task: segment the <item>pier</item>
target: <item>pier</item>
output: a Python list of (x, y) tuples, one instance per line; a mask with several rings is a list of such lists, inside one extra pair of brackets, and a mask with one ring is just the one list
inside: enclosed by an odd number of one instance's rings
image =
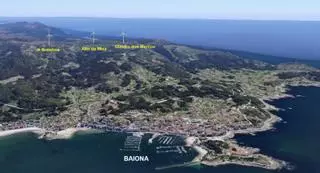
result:
[(160, 136), (158, 140), (159, 144), (166, 145), (173, 145), (175, 142), (177, 137), (175, 136)]
[(201, 164), (200, 162), (184, 162), (186, 163), (176, 164), (166, 166), (156, 167), (155, 170), (161, 170), (173, 168), (179, 167), (183, 167), (194, 166)]
[(157, 154), (166, 153), (178, 153), (180, 154), (187, 153), (187, 151), (184, 146), (160, 146), (156, 147), (156, 152)]

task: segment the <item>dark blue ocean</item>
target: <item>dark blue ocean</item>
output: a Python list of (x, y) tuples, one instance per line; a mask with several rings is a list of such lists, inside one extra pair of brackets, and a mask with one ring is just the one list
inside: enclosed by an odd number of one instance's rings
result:
[[(244, 145), (257, 147), (261, 148), (262, 153), (290, 162), (295, 168), (294, 170), (267, 171), (263, 169), (238, 166), (232, 166), (208, 167), (204, 166), (182, 167), (160, 170), (155, 170), (155, 167), (188, 161), (195, 155), (193, 150), (189, 149), (187, 154), (172, 153), (170, 154), (159, 154), (155, 152), (156, 142), (152, 145), (147, 145), (147, 141), (150, 136), (146, 135), (142, 141), (141, 153), (121, 151), (127, 134), (117, 133), (87, 134), (80, 134), (68, 140), (57, 140), (49, 141), (37, 139), (37, 137), (31, 134), (22, 134), (6, 137), (0, 139), (0, 172), (3, 173), (154, 173), (251, 173), (320, 173), (320, 133), (320, 121), (319, 110), (320, 88), (312, 87), (293, 87), (289, 93), (298, 96), (297, 98), (289, 98), (273, 101), (272, 104), (284, 110), (276, 113), (285, 120), (277, 124), (275, 130), (260, 133), (255, 136), (247, 135), (236, 137)], [(123, 155), (148, 155), (150, 162), (127, 163), (123, 161)]]

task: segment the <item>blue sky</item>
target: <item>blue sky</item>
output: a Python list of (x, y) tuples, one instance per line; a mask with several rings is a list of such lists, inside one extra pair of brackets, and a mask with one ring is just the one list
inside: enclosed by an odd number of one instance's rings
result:
[(213, 19), (243, 19), (266, 20), (320, 20), (320, 0), (155, 0), (70, 0), (1, 0), (0, 11), (0, 16), (31, 17), (104, 17), (129, 18), (190, 18)]

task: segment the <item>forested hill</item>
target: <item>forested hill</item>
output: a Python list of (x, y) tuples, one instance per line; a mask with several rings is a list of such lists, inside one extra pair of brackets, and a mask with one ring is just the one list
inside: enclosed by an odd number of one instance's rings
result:
[[(18, 22), (10, 24), (0, 25), (0, 101), (2, 108), (0, 112), (0, 121), (17, 121), (24, 119), (46, 121), (40, 125), (58, 126), (62, 128), (66, 126), (73, 126), (80, 122), (85, 123), (105, 118), (113, 125), (120, 125), (135, 121), (143, 123), (145, 117), (134, 120), (129, 116), (125, 116), (133, 111), (148, 112), (156, 119), (163, 116), (173, 114), (180, 114), (184, 116), (205, 116), (202, 118), (209, 118), (217, 113), (226, 114), (237, 123), (241, 117), (238, 112), (232, 113), (232, 107), (239, 107), (250, 104), (256, 109), (241, 109), (240, 114), (245, 113), (250, 115), (251, 125), (261, 125), (269, 116), (263, 111), (264, 106), (258, 97), (282, 91), (277, 86), (288, 80), (299, 78), (318, 81), (319, 73), (317, 69), (298, 64), (276, 65), (253, 59), (247, 59), (229, 52), (200, 49), (170, 43), (166, 41), (137, 39), (129, 40), (130, 44), (145, 44), (154, 45), (155, 49), (117, 49), (114, 45), (120, 41), (100, 38), (96, 41), (94, 46), (106, 47), (108, 51), (94, 52), (81, 51), (82, 46), (93, 46), (90, 40), (70, 35), (57, 28), (53, 28), (39, 23)], [(51, 53), (37, 52), (36, 48), (47, 47), (46, 35), (49, 27), (53, 36), (52, 47), (58, 48), (62, 51)], [(248, 124), (239, 124), (239, 128)], [(298, 74), (292, 69), (298, 69)]]

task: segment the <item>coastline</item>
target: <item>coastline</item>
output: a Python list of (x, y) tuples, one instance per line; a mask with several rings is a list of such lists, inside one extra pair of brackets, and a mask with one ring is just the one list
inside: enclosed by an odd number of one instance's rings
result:
[[(229, 164), (247, 166), (253, 167), (257, 167), (274, 170), (283, 168), (287, 167), (288, 163), (274, 158), (263, 155), (262, 156), (268, 160), (268, 164), (260, 164), (257, 162), (226, 161), (207, 161), (203, 159), (210, 151), (210, 150), (201, 146), (199, 142), (199, 137), (185, 136), (185, 145), (193, 148), (198, 154), (192, 161), (184, 166), (185, 166), (191, 163), (194, 164), (201, 164), (209, 166), (217, 166)], [(291, 85), (287, 85), (283, 91), (284, 93), (271, 96), (267, 97), (267, 96), (259, 98), (263, 103), (266, 107), (264, 109), (270, 113), (270, 118), (265, 121), (261, 127), (254, 127), (245, 129), (237, 130), (230, 130), (225, 134), (221, 136), (207, 137), (206, 140), (218, 140), (227, 141), (233, 139), (235, 135), (240, 134), (254, 134), (256, 133), (270, 130), (274, 128), (274, 124), (282, 121), (282, 119), (269, 111), (278, 110), (279, 109), (265, 101), (268, 101), (286, 98), (294, 98), (295, 96), (288, 94), (288, 87), (297, 87), (302, 85), (295, 86)], [(100, 133), (105, 131), (97, 130), (98, 129), (84, 127), (80, 128), (67, 128), (67, 129), (55, 132), (56, 131), (50, 131), (36, 127), (29, 127), (27, 128), (16, 129), (12, 130), (0, 131), (0, 138), (17, 134), (24, 133), (33, 133), (38, 135), (40, 139), (52, 140), (61, 139), (68, 139), (72, 138), (75, 134), (79, 132), (84, 133)], [(165, 133), (153, 132), (139, 132), (137, 133), (132, 133), (135, 135), (140, 136), (147, 133), (151, 133), (153, 137), (148, 140), (148, 144), (153, 143), (153, 139)], [(313, 85), (307, 85), (310, 86), (315, 86)], [(320, 87), (318, 84), (317, 87)]]
[[(271, 130), (273, 129), (275, 124), (281, 122), (282, 118), (272, 113), (271, 111), (279, 111), (280, 109), (266, 102), (266, 101), (270, 101), (287, 98), (295, 98), (295, 96), (288, 94), (289, 88), (287, 87), (310, 86), (320, 87), (320, 84), (311, 84), (307, 85), (284, 85), (282, 89), (282, 93), (276, 95), (270, 96), (264, 96), (258, 99), (265, 105), (264, 111), (265, 110), (270, 114), (270, 118), (265, 121), (261, 127), (256, 127), (238, 130), (231, 130), (220, 136), (210, 137), (205, 138), (208, 140), (214, 140), (227, 141), (231, 140), (238, 134), (248, 134), (255, 135), (256, 133)], [(193, 146), (193, 148), (198, 154), (193, 161), (204, 165), (211, 166), (232, 165), (237, 165), (253, 167), (258, 167), (270, 170), (277, 170), (282, 169), (288, 167), (289, 163), (265, 155), (257, 154), (268, 160), (268, 164), (262, 164), (253, 162), (233, 161), (207, 161), (202, 159), (208, 154), (209, 150), (204, 148), (197, 144), (199, 138), (193, 137), (187, 137), (185, 141), (188, 146)]]
[(33, 133), (39, 135), (39, 136), (45, 133), (46, 131), (43, 129), (35, 127), (27, 127), (29, 128), (25, 128), (10, 130), (0, 131), (0, 137), (5, 137), (14, 135), (22, 133)]
[(217, 162), (202, 161), (201, 164), (208, 166), (212, 166), (217, 167), (215, 166), (230, 165), (237, 165), (249, 167), (254, 167), (261, 168), (269, 170), (278, 170), (283, 168), (287, 166), (287, 165), (288, 164), (283, 161), (268, 157), (269, 161), (269, 165), (267, 166), (262, 164), (256, 163), (249, 163), (241, 161), (238, 162), (234, 161), (227, 161), (221, 162), (223, 161)]
[(73, 137), (74, 135), (78, 133), (87, 134), (99, 133), (102, 132), (96, 129), (94, 129), (83, 127), (79, 128), (79, 127), (75, 128), (67, 128), (67, 129), (56, 132), (50, 132), (50, 131), (45, 133), (38, 138), (49, 140), (65, 139), (69, 139)]
[[(251, 128), (240, 130), (234, 131), (234, 135), (239, 134), (254, 134), (260, 132), (271, 130), (274, 128), (274, 124), (278, 123), (282, 121), (282, 118), (270, 112), (271, 111), (279, 111), (280, 109), (266, 102), (267, 101), (271, 101), (288, 98), (295, 98), (296, 96), (289, 94), (288, 95), (289, 87), (319, 87), (320, 89), (320, 83), (308, 83), (304, 84), (289, 84), (282, 86), (282, 93), (280, 94), (275, 95), (271, 96), (264, 96), (258, 99), (265, 105), (265, 108), (264, 109), (270, 113), (271, 117), (265, 121), (263, 127)], [(234, 137), (233, 135), (232, 139)]]
[[(255, 133), (267, 131), (273, 129), (275, 124), (281, 122), (282, 118), (276, 115), (269, 111), (279, 111), (280, 109), (266, 102), (267, 101), (272, 101), (280, 99), (291, 98), (295, 98), (295, 96), (290, 94), (288, 94), (289, 88), (290, 87), (297, 87), (302, 86), (309, 87), (313, 86), (314, 87), (320, 87), (320, 84), (316, 83), (314, 84), (290, 84), (282, 86), (281, 91), (282, 89), (282, 93), (280, 94), (269, 96), (264, 96), (258, 99), (265, 105), (264, 111), (265, 110), (270, 114), (270, 118), (265, 121), (263, 125), (264, 126), (259, 127), (243, 129), (234, 131), (230, 131), (227, 133), (232, 133), (228, 135), (228, 136), (230, 139), (234, 137), (235, 135), (240, 134), (250, 134), (254, 135)], [(223, 136), (227, 136), (226, 134)]]
[[(39, 139), (51, 140), (64, 139), (69, 139), (73, 137), (77, 133), (99, 133), (103, 132), (95, 129), (85, 127), (69, 128), (60, 131), (54, 132), (56, 131), (49, 131), (41, 128), (35, 127), (31, 127), (27, 128), (16, 129), (12, 130), (0, 131), (0, 138), (2, 137), (9, 136), (22, 133), (33, 133), (39, 136)], [(270, 161), (278, 164), (272, 164), (272, 167), (267, 167), (256, 164), (236, 162), (213, 162), (202, 160), (209, 151), (199, 145), (198, 146), (199, 138), (197, 137), (187, 136), (185, 142), (186, 142), (186, 146), (190, 146), (198, 152), (198, 154), (192, 161), (193, 164), (197, 163), (209, 166), (216, 166), (229, 164), (233, 164), (247, 166), (258, 167), (262, 167), (268, 169), (272, 168), (273, 169), (281, 169), (286, 165), (280, 164), (284, 161), (279, 161), (275, 159), (270, 159)], [(240, 134), (253, 134), (259, 132), (266, 131), (272, 129), (274, 124), (281, 121), (282, 119), (274, 114), (270, 113), (271, 117), (265, 121), (262, 127), (251, 128), (233, 131), (229, 131), (225, 134), (221, 136), (212, 137), (206, 139), (217, 140), (228, 140), (233, 139), (235, 135)], [(293, 95), (284, 94), (271, 97), (265, 97), (260, 100), (266, 105), (265, 109), (269, 112), (271, 110), (279, 110), (272, 105), (265, 102), (265, 100), (272, 100), (284, 98), (293, 97)], [(151, 132), (147, 132), (153, 134), (152, 138), (147, 142), (152, 143), (154, 138), (164, 133)]]
[(70, 128), (60, 131), (56, 132), (48, 131), (44, 129), (36, 127), (30, 127), (26, 128), (23, 128), (11, 130), (0, 131), (0, 140), (2, 137), (6, 137), (24, 133), (32, 133), (38, 135), (39, 139), (53, 140), (58, 139), (68, 139), (72, 138), (75, 134), (80, 132), (83, 133), (99, 133), (99, 131), (94, 129), (86, 128)]

